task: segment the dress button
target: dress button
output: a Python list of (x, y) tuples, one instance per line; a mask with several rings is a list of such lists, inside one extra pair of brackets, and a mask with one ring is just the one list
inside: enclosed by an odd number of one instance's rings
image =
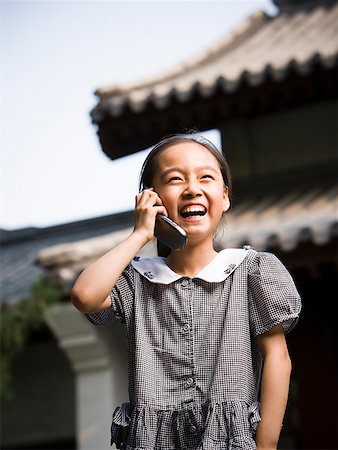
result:
[(190, 427), (190, 432), (192, 433), (196, 433), (197, 429), (196, 426), (192, 425)]
[(187, 322), (182, 328), (184, 332), (188, 332), (190, 328), (189, 324)]
[(181, 284), (184, 288), (185, 287), (189, 285), (189, 280), (187, 279), (183, 279)]
[(191, 386), (194, 382), (193, 378), (189, 377), (186, 381), (186, 384), (189, 386)]

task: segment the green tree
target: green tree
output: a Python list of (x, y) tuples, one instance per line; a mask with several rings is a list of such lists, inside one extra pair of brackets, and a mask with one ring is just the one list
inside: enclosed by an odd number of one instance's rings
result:
[(7, 400), (11, 398), (12, 394), (10, 387), (12, 378), (12, 366), (14, 358), (20, 351), (24, 349), (32, 332), (43, 326), (44, 322), (44, 313), (47, 307), (60, 301), (63, 295), (62, 288), (56, 283), (41, 277), (34, 281), (30, 289), (28, 296), (14, 305), (1, 305), (0, 340), (0, 400)]

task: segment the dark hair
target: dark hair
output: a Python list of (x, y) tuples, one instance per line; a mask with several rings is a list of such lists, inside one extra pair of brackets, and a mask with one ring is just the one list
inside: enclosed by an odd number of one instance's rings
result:
[[(187, 142), (191, 142), (199, 144), (208, 150), (215, 158), (219, 165), (224, 184), (228, 189), (228, 195), (230, 200), (231, 192), (231, 178), (229, 166), (224, 156), (213, 143), (203, 136), (195, 132), (190, 133), (182, 133), (170, 135), (164, 138), (155, 145), (146, 158), (142, 166), (140, 176), (139, 189), (140, 191), (144, 189), (152, 186), (154, 175), (157, 168), (158, 161), (163, 151), (174, 145)], [(159, 241), (157, 241), (158, 256), (168, 256), (170, 249)]]

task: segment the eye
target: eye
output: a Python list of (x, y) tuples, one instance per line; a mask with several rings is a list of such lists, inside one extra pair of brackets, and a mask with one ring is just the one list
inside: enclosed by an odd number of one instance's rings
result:
[(201, 179), (214, 179), (212, 175), (208, 174), (206, 174), (202, 176)]
[(177, 181), (183, 181), (181, 180), (183, 179), (178, 176), (175, 176), (171, 177), (168, 181), (168, 182)]

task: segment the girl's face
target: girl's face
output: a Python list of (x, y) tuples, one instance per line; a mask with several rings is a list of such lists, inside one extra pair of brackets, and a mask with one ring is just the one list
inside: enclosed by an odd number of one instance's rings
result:
[(222, 213), (228, 210), (229, 206), (228, 190), (224, 183), (218, 162), (210, 152), (203, 146), (194, 142), (184, 142), (172, 146), (164, 150), (159, 158), (156, 172), (153, 179), (153, 187), (162, 200), (170, 218), (181, 226), (187, 233), (190, 241), (207, 238), (212, 240), (213, 236), (222, 217)]

